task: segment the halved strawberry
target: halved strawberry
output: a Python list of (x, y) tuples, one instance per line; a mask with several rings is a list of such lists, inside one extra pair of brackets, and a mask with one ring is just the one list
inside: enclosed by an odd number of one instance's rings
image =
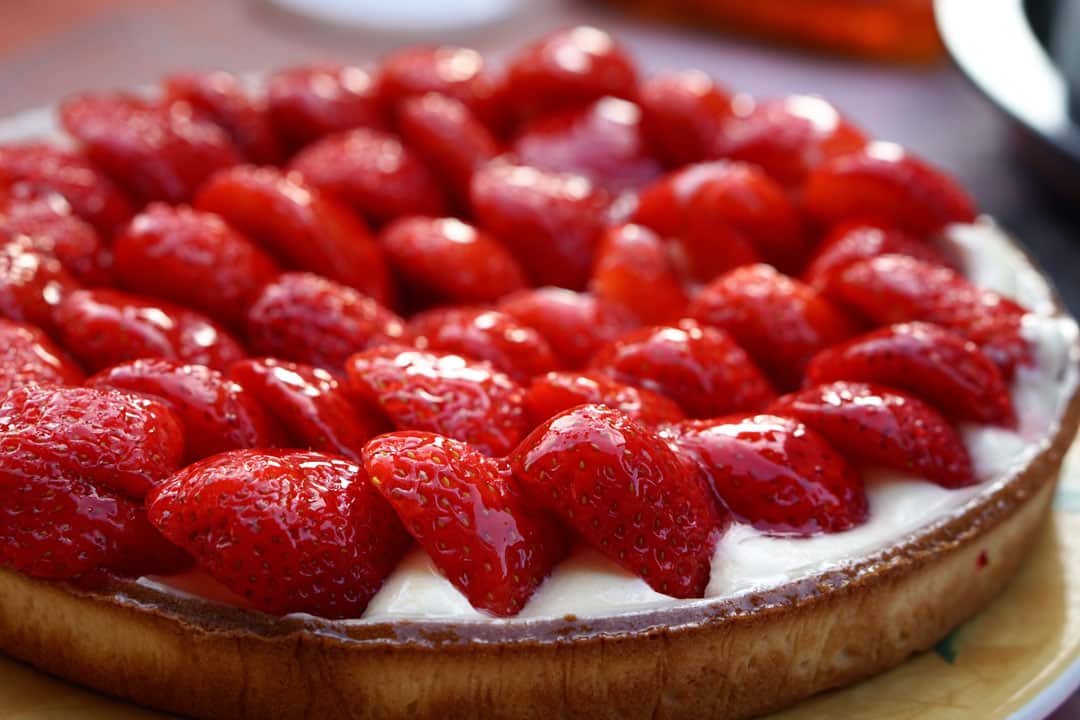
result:
[(619, 305), (590, 294), (550, 286), (519, 291), (500, 299), (497, 309), (515, 318), (523, 324), (535, 329), (542, 335), (565, 366), (574, 368), (584, 366), (601, 346), (638, 326), (638, 321), (630, 311)]
[(520, 323), (512, 317), (499, 311), (460, 307), (441, 307), (418, 314), (410, 320), (408, 327), (417, 348), (457, 354), (467, 357), (488, 362), (521, 384), (533, 377), (556, 368), (559, 363), (546, 340), (535, 330)]
[(641, 225), (623, 224), (608, 228), (601, 238), (589, 288), (599, 297), (628, 309), (643, 323), (657, 323), (672, 322), (683, 317), (689, 299), (667, 246), (654, 231)]
[(641, 193), (634, 220), (654, 229), (662, 235), (680, 237), (689, 246), (691, 256), (708, 256), (708, 249), (718, 245), (712, 252), (732, 258), (724, 269), (743, 264), (742, 258), (750, 254), (739, 240), (745, 240), (767, 261), (784, 270), (800, 269), (811, 249), (796, 209), (783, 189), (757, 166), (736, 162), (716, 161), (688, 166), (668, 175)]
[(642, 112), (639, 106), (629, 101), (612, 97), (603, 97), (587, 105), (540, 115), (528, 123), (511, 142), (511, 150), (523, 164), (547, 171), (573, 173), (584, 176), (597, 185), (615, 193), (644, 186), (662, 174), (662, 167), (645, 143), (642, 132)]
[(90, 285), (103, 285), (109, 283), (108, 254), (95, 228), (86, 221), (74, 214), (68, 201), (58, 193), (33, 189), (28, 186), (18, 186), (8, 193), (0, 183), (0, 238), (17, 239), (24, 247), (55, 258), (60, 261), (64, 268), (81, 282)]
[(167, 358), (222, 369), (245, 356), (244, 347), (222, 327), (200, 313), (169, 303), (109, 289), (74, 290), (61, 302), (54, 315), (61, 343), (89, 370), (98, 370), (126, 361), (141, 358)]
[(373, 80), (367, 71), (359, 67), (333, 64), (319, 64), (282, 69), (271, 75), (268, 84), (268, 106), (273, 128), (290, 148), (301, 146), (329, 134), (359, 127), (383, 128), (385, 124), (374, 89)]
[(80, 385), (84, 379), (82, 371), (42, 330), (32, 325), (0, 319), (0, 393), (32, 383), (43, 385)]
[(554, 285), (577, 289), (584, 286), (592, 266), (595, 249), (605, 222), (610, 197), (587, 180), (579, 175), (550, 173), (531, 167), (495, 161), (478, 170), (473, 176), (470, 188), (470, 202), (478, 225), (491, 233), (508, 247), (522, 264), (536, 285)]
[(139, 359), (110, 367), (87, 380), (89, 387), (108, 388), (128, 391), (159, 400), (173, 411), (184, 429), (187, 463), (224, 451), (243, 448), (280, 446), (284, 439), (277, 424), (245, 389), (225, 377), (222, 373), (205, 366), (164, 359)]
[(713, 225), (727, 225), (747, 238), (765, 260), (783, 270), (801, 269), (811, 251), (811, 245), (803, 229), (798, 213), (781, 186), (753, 164), (719, 162), (714, 165), (719, 169), (713, 178), (703, 183), (690, 199), (686, 209), (689, 221), (687, 236), (691, 238), (707, 236)]
[(931, 234), (949, 223), (974, 221), (976, 211), (972, 198), (953, 178), (897, 145), (883, 142), (873, 142), (860, 151), (836, 157), (819, 166), (807, 177), (802, 194), (803, 205), (807, 213), (820, 224), (828, 225), (854, 218), (868, 218), (906, 229), (917, 234)]
[(130, 290), (170, 300), (201, 311), (232, 327), (242, 327), (248, 308), (262, 287), (279, 272), (277, 264), (249, 239), (230, 227), (219, 216), (185, 207), (174, 207), (156, 203), (144, 209), (116, 238), (113, 245), (113, 273), (117, 284)]
[(713, 417), (734, 412), (762, 410), (775, 396), (772, 386), (742, 348), (737, 345), (725, 331), (716, 328), (699, 326), (695, 321), (685, 320), (673, 326), (655, 326), (633, 331), (602, 348), (590, 364), (591, 368), (619, 382), (644, 388), (666, 396), (678, 403), (689, 417)]
[(218, 170), (237, 164), (242, 160), (234, 144), (221, 128), (196, 116), (187, 104), (159, 105), (131, 95), (82, 95), (65, 101), (60, 109), (60, 119), (66, 131), (78, 140), (88, 158), (124, 188), (145, 201), (161, 200), (173, 203), (188, 201), (205, 179)]
[(701, 597), (709, 580), (713, 548), (727, 520), (711, 496), (700, 473), (683, 462), (663, 440), (619, 411), (596, 405), (583, 405), (558, 415), (530, 434), (512, 454), (513, 471), (534, 500), (552, 511), (596, 549), (648, 583), (657, 592), (680, 598)]
[(862, 480), (848, 462), (819, 435), (797, 420), (765, 414), (748, 414), (681, 423), (664, 430), (677, 449), (691, 457), (702, 467), (714, 492), (736, 518), (768, 533), (802, 535), (842, 532), (865, 522), (870, 511)]
[(606, 95), (631, 98), (636, 94), (637, 72), (628, 54), (608, 33), (591, 26), (578, 26), (555, 31), (524, 47), (509, 60), (505, 82), (505, 99), (522, 118), (559, 107), (582, 105)]
[(813, 355), (822, 349), (851, 337), (857, 330), (856, 324), (843, 310), (808, 286), (762, 263), (735, 269), (721, 276), (704, 288), (690, 305), (686, 314), (701, 323), (725, 329), (770, 376), (779, 387), (791, 389), (800, 386), (805, 367)]
[(122, 391), (71, 387), (41, 387), (32, 385), (11, 390), (0, 399), (0, 465), (5, 471), (25, 477), (38, 476), (44, 481), (72, 478), (138, 500), (178, 468), (184, 451), (184, 437), (181, 425), (171, 410), (159, 401)]
[(973, 342), (931, 323), (914, 322), (889, 326), (821, 351), (811, 361), (806, 372), (807, 384), (814, 385), (840, 380), (869, 382), (902, 389), (913, 393), (954, 419), (1011, 426), (1015, 425), (1016, 418), (1008, 388), (998, 369)]
[(404, 215), (442, 215), (448, 209), (441, 189), (427, 167), (393, 135), (368, 128), (358, 128), (347, 132), (325, 137), (300, 151), (289, 164), (290, 169), (299, 173), (315, 187), (344, 201), (366, 218), (378, 225)]
[(494, 456), (501, 456), (513, 449), (528, 430), (529, 424), (523, 408), (523, 389), (507, 376), (488, 363), (468, 360), (460, 356), (386, 347), (362, 352), (349, 359), (347, 369), (351, 388), (357, 395), (381, 410), (395, 427), (402, 430), (430, 431), (466, 442), (482, 452)]
[(642, 130), (649, 143), (668, 165), (677, 166), (704, 161), (709, 156), (725, 122), (731, 112), (731, 99), (728, 93), (717, 85), (708, 75), (695, 69), (661, 74), (643, 81), (639, 91), (639, 101), (642, 111)]
[(962, 487), (976, 482), (969, 455), (958, 433), (939, 412), (921, 400), (904, 392), (870, 384), (840, 381), (803, 390), (781, 397), (769, 408), (771, 413), (798, 419), (822, 435), (834, 446), (851, 457), (861, 461), (902, 471), (949, 488)]
[(198, 209), (218, 214), (235, 228), (252, 238), (289, 267), (313, 272), (362, 291), (381, 303), (391, 303), (393, 299), (392, 279), (380, 249), (363, 221), (344, 204), (320, 191), (296, 173), (286, 173), (274, 168), (241, 166), (213, 176), (199, 191), (195, 204)]
[(491, 235), (453, 217), (436, 218), (413, 216), (399, 219), (384, 227), (378, 239), (396, 275), (409, 291), (409, 297), (456, 303), (487, 302), (526, 286), (524, 271), (508, 250)]
[(349, 287), (310, 273), (285, 273), (264, 287), (249, 309), (247, 321), (247, 336), (254, 352), (261, 354), (304, 363), (340, 372), (349, 355), (369, 347), (403, 340), (406, 335), (404, 320), (374, 300)]
[(78, 216), (91, 223), (107, 239), (132, 216), (133, 212), (130, 202), (109, 178), (84, 158), (73, 152), (39, 142), (0, 145), (0, 186), (27, 187), (33, 192), (55, 192), (64, 197)]
[(493, 122), (498, 111), (495, 106), (496, 83), (485, 65), (483, 55), (469, 48), (444, 45), (440, 46), (415, 46), (402, 48), (391, 53), (381, 59), (375, 82), (375, 91), (384, 110), (391, 117), (397, 115), (399, 121), (402, 107), (410, 99), (425, 95), (445, 97), (461, 104), (483, 121)]
[(222, 128), (231, 138), (242, 155), (252, 163), (277, 163), (282, 157), (282, 149), (271, 124), (265, 99), (252, 97), (244, 88), (237, 77), (226, 71), (175, 73), (163, 79), (163, 88), (168, 102), (184, 102)]
[(629, 417), (647, 425), (676, 422), (684, 417), (682, 411), (673, 400), (652, 391), (617, 382), (597, 372), (550, 372), (544, 375), (536, 377), (526, 391), (524, 398), (525, 408), (532, 422), (537, 425), (564, 411), (583, 404), (603, 405), (620, 411)]
[(881, 325), (917, 320), (934, 323), (961, 334), (976, 343), (1001, 370), (1006, 379), (1010, 379), (1016, 366), (1032, 362), (1031, 349), (1020, 333), (1022, 318), (1027, 311), (1017, 303), (994, 292), (976, 286), (952, 269), (901, 255), (885, 255), (852, 263), (842, 270), (827, 277), (825, 293)]
[(346, 389), (335, 376), (320, 368), (268, 358), (242, 360), (230, 368), (229, 377), (260, 403), (287, 431), (296, 447), (334, 453), (359, 461), (364, 443), (385, 428), (385, 422), (353, 404)]
[(933, 264), (950, 266), (949, 260), (931, 244), (902, 230), (879, 223), (857, 220), (841, 223), (830, 230), (820, 244), (802, 276), (804, 281), (819, 291), (825, 288), (830, 274), (841, 270), (856, 261), (888, 254), (906, 255)]
[(848, 121), (827, 101), (813, 96), (793, 95), (788, 97), (748, 103), (742, 96), (734, 105), (735, 114), (715, 137), (714, 150), (721, 156), (759, 166), (782, 185), (789, 187), (797, 185), (817, 166), (831, 158), (857, 151), (868, 142), (863, 133)]
[(358, 617), (408, 547), (408, 536), (382, 497), (372, 488), (362, 468), (345, 458), (313, 452), (277, 450), (237, 450), (212, 457), (178, 471), (147, 498), (149, 519), (164, 535), (193, 555), (202, 569), (260, 610), (275, 614), (306, 612), (329, 618)]
[(407, 99), (398, 107), (398, 130), (405, 141), (431, 168), (441, 180), (443, 190), (462, 207), (468, 204), (469, 187), (473, 173), (496, 157), (500, 150), (499, 142), (466, 105), (450, 97), (435, 93)]
[(55, 315), (58, 307), (64, 300), (81, 287), (80, 283), (68, 272), (56, 258), (33, 249), (17, 238), (6, 242), (0, 237), (0, 315), (12, 320), (30, 323), (54, 335), (56, 330)]
[(143, 503), (127, 498), (109, 489), (61, 472), (42, 474), (37, 467), (26, 470), (3, 463), (0, 467), (0, 563), (37, 578), (75, 580), (93, 575), (100, 570), (134, 576), (150, 573), (168, 574), (181, 571), (190, 565), (190, 558), (163, 538), (148, 521)]
[(474, 607), (505, 617), (516, 615), (566, 552), (567, 543), (562, 530), (550, 517), (533, 509), (521, 492), (506, 460), (491, 459), (463, 442), (426, 432), (395, 432), (374, 439), (364, 448), (365, 466), (373, 484), (394, 509), (407, 530), (421, 544), (437, 567), (469, 600)]

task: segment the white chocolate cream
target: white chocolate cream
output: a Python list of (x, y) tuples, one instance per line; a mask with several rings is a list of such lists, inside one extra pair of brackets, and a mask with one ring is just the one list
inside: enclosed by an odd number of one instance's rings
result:
[[(852, 563), (900, 541), (911, 534), (950, 515), (992, 490), (1047, 446), (1077, 380), (1076, 325), (1072, 319), (1055, 315), (1052, 291), (1027, 259), (991, 221), (983, 219), (976, 224), (950, 227), (941, 243), (974, 283), (1013, 298), (1032, 311), (1024, 320), (1023, 333), (1033, 347), (1037, 365), (1018, 369), (1011, 392), (1020, 422), (1016, 431), (974, 425), (960, 428), (981, 483), (968, 489), (948, 490), (928, 482), (885, 470), (869, 472), (866, 476), (871, 515), (867, 523), (846, 532), (805, 538), (771, 537), (741, 523), (731, 526), (717, 545), (705, 599), (731, 597), (763, 590)], [(588, 547), (579, 547), (558, 566), (516, 618), (499, 620), (473, 608), (465, 597), (441, 575), (421, 548), (414, 547), (372, 600), (362, 618), (345, 622), (364, 623), (406, 620), (509, 623), (565, 617), (594, 618), (704, 601), (675, 599), (655, 592), (644, 582)], [(182, 576), (141, 578), (139, 583), (162, 590), (239, 604), (240, 600), (205, 575), (192, 573)]]

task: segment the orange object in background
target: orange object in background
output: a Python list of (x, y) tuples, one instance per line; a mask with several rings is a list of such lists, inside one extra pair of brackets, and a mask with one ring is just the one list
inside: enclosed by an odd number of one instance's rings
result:
[(652, 17), (698, 25), (703, 21), (718, 29), (734, 31), (789, 44), (876, 59), (924, 63), (936, 61), (944, 57), (944, 50), (936, 28), (931, 0), (608, 0), (635, 12)]

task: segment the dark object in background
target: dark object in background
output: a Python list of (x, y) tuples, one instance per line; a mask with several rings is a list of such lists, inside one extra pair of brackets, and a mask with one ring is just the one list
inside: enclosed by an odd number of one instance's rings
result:
[(1024, 158), (1048, 186), (1064, 199), (1066, 207), (1080, 214), (1080, 0), (1002, 0), (998, 2), (972, 2), (968, 0), (936, 0), (935, 7), (941, 34), (950, 53), (962, 71), (1018, 128), (1019, 147)]
[[(882, 60), (927, 63), (939, 60), (945, 54), (935, 26), (932, 0), (607, 0), (612, 4), (621, 6), (639, 14), (701, 27), (703, 23), (724, 31), (733, 31), (783, 43), (841, 54)], [(983, 5), (979, 0), (967, 0), (974, 6)]]
[(1059, 0), (1052, 2), (1026, 0), (1024, 4), (1026, 13), (1037, 38), (1047, 51), (1054, 63), (1064, 76), (1069, 87), (1071, 116), (1075, 120), (1080, 117), (1080, 0)]

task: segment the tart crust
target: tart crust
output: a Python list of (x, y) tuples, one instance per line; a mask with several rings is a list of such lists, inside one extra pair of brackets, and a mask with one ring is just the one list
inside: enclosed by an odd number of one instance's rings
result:
[(202, 718), (538, 718), (744, 718), (787, 706), (811, 695), (874, 675), (929, 647), (985, 605), (1005, 585), (1031, 547), (1050, 506), (1060, 466), (1080, 424), (1080, 391), (1074, 389), (1052, 438), (1033, 460), (966, 508), (857, 563), (759, 593), (593, 620), (564, 619), (516, 623), (412, 623), (352, 624), (301, 617), (280, 618), (163, 593), (125, 580), (92, 592), (0, 570), (0, 649), (43, 670), (148, 706)]

